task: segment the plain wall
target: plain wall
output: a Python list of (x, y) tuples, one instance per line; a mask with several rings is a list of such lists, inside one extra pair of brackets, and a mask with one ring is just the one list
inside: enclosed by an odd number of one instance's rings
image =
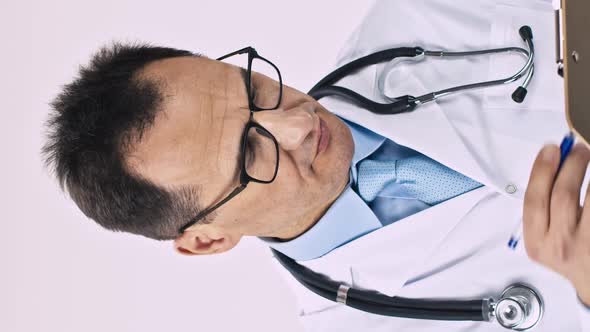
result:
[(44, 141), (44, 128), (50, 102), (62, 85), (71, 81), (80, 64), (86, 64), (98, 47), (112, 41), (141, 41), (196, 51), (213, 58), (250, 44), (280, 67), (286, 84), (305, 91), (332, 68), (339, 49), (370, 7), (370, 1), (265, 1), (261, 0), (239, 1), (76, 1), (72, 0), (24, 2), (3, 0), (0, 5), (0, 35), (2, 42), (0, 69), (1, 196), (0, 269), (0, 331), (12, 332), (29, 331), (89, 332), (98, 331), (301, 331), (291, 293), (272, 267), (268, 249), (256, 239), (246, 239), (230, 253), (207, 257), (185, 257), (174, 253), (171, 242), (159, 242), (136, 236), (106, 231), (87, 219), (57, 186), (56, 182), (42, 164), (40, 149)]

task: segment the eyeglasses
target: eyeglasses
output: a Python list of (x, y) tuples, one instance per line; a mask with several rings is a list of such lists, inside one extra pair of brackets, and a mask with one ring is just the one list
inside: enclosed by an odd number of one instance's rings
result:
[[(202, 211), (185, 225), (180, 228), (180, 234), (200, 220), (221, 206), (244, 190), (250, 181), (267, 184), (273, 182), (277, 175), (279, 162), (279, 148), (276, 138), (265, 128), (253, 121), (253, 115), (256, 111), (277, 109), (281, 103), (283, 86), (280, 71), (273, 63), (258, 55), (257, 51), (251, 47), (247, 47), (218, 58), (217, 60), (223, 60), (232, 56), (248, 53), (248, 66), (244, 76), (250, 112), (250, 117), (241, 136), (241, 151), (239, 157), (241, 168), (239, 179), (240, 185), (236, 188), (226, 197), (211, 207)], [(270, 91), (265, 90), (264, 93), (258, 93), (258, 88), (252, 80), (252, 71), (265, 75), (279, 83), (279, 87)]]

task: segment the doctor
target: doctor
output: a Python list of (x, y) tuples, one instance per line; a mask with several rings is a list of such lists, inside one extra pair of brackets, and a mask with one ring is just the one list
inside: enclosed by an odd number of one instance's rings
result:
[[(590, 151), (577, 145), (555, 181), (559, 150), (551, 145), (539, 152), (547, 140), (558, 140), (566, 131), (561, 84), (550, 63), (553, 35), (550, 4), (542, 1), (457, 1), (399, 2), (379, 1), (342, 51), (340, 64), (372, 51), (395, 46), (420, 46), (432, 48), (467, 49), (520, 44), (517, 28), (526, 23), (533, 28), (538, 49), (537, 75), (531, 84), (527, 101), (520, 106), (508, 101), (512, 87), (471, 92), (422, 107), (411, 113), (380, 117), (337, 100), (314, 101), (311, 97), (282, 84), (266, 76), (252, 71), (250, 89), (243, 88), (251, 74), (234, 66), (171, 49), (119, 46), (98, 53), (88, 68), (55, 99), (50, 138), (45, 151), (60, 180), (83, 212), (107, 229), (129, 232), (160, 240), (174, 239), (177, 252), (188, 255), (212, 254), (232, 249), (244, 235), (256, 236), (305, 265), (336, 280), (387, 294), (418, 298), (465, 298), (494, 296), (514, 281), (534, 286), (545, 300), (545, 314), (536, 331), (590, 331), (590, 282), (590, 203), (583, 194)], [(285, 274), (300, 298), (301, 317), (307, 329), (319, 331), (411, 330), (428, 331), (498, 331), (498, 325), (488, 323), (424, 321), (375, 316), (319, 298)], [(403, 66), (388, 76), (387, 93), (392, 95), (428, 91), (468, 81), (481, 81), (512, 71), (513, 58), (485, 58)], [(376, 66), (338, 83), (376, 99), (375, 83), (384, 66)], [(408, 164), (403, 173), (421, 184), (415, 188), (400, 185), (400, 178), (376, 185), (379, 166), (391, 170), (392, 161)], [(525, 244), (513, 252), (506, 247), (507, 239), (524, 214)], [(428, 173), (435, 181), (419, 178)]]

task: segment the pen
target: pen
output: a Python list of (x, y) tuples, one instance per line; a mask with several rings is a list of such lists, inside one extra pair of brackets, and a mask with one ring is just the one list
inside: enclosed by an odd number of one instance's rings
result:
[[(574, 144), (575, 138), (574, 134), (570, 132), (565, 136), (560, 145), (560, 150), (561, 154), (560, 159), (560, 163), (558, 169), (558, 173), (561, 168), (567, 156), (570, 152)], [(517, 226), (517, 228), (512, 234), (508, 242), (508, 248), (515, 250), (518, 244), (522, 237), (523, 231), (522, 222), (522, 218)]]

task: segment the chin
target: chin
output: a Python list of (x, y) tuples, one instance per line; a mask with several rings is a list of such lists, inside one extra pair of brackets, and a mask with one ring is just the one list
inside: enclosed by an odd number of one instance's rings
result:
[(335, 192), (336, 190), (339, 195), (349, 181), (350, 167), (354, 151), (354, 144), (351, 132), (347, 125), (338, 117), (330, 113), (331, 117), (331, 139), (329, 148), (331, 149), (330, 154), (330, 159), (331, 183), (334, 187)]
[(333, 129), (336, 133), (334, 135), (336, 139), (333, 143), (340, 157), (345, 163), (348, 169), (350, 165), (354, 151), (354, 143), (352, 138), (352, 134), (350, 129), (340, 118), (335, 115), (330, 113), (334, 120), (334, 124)]

